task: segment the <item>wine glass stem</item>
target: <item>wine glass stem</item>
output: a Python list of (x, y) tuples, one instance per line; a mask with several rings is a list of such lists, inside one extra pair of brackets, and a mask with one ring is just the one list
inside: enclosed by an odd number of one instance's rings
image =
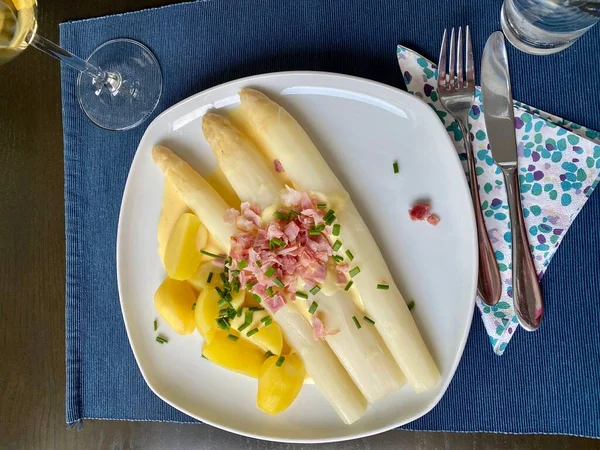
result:
[(59, 60), (63, 63), (93, 78), (95, 82), (99, 83), (112, 93), (116, 93), (121, 85), (121, 77), (118, 73), (105, 71), (74, 55), (36, 33), (30, 41), (30, 45), (43, 52)]

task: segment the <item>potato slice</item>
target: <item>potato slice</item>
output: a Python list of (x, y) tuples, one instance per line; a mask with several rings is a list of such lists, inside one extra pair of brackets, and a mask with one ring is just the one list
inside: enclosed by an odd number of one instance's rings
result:
[(306, 372), (301, 359), (297, 354), (291, 354), (284, 357), (274, 356), (269, 357), (262, 365), (258, 381), (257, 406), (260, 410), (268, 414), (273, 415), (277, 414), (287, 409), (294, 401), (301, 389), (305, 379)]
[[(210, 284), (200, 293), (196, 302), (195, 313), (195, 322), (199, 332), (204, 339), (209, 343), (212, 339), (217, 328), (216, 321), (218, 319), (219, 311), (221, 308), (218, 304), (221, 298), (216, 290), (214, 285)], [(245, 295), (245, 291), (241, 291), (232, 295), (232, 299), (231, 304), (234, 309), (240, 308), (243, 303)]]
[[(239, 338), (235, 341), (227, 337), (230, 333), (217, 328), (211, 341), (206, 343), (203, 348), (203, 355), (209, 360), (222, 367), (241, 374), (255, 378), (258, 378), (262, 366), (265, 360), (264, 351), (248, 341)], [(232, 335), (237, 335), (232, 331)]]
[[(270, 317), (266, 310), (251, 311), (250, 308), (243, 308), (241, 316), (236, 316), (231, 322), (231, 328), (237, 330), (241, 327), (244, 326), (240, 334), (242, 338), (249, 340), (263, 349), (277, 355), (281, 355), (283, 344), (283, 337), (281, 329), (278, 324), (274, 322), (272, 318), (269, 325), (265, 327), (265, 323), (261, 320), (268, 320), (267, 317)], [(248, 332), (257, 328), (259, 332), (251, 333), (248, 337)], [(251, 316), (251, 320), (247, 326), (244, 325)]]
[[(193, 276), (186, 280), (191, 286), (199, 292), (206, 288), (207, 285), (210, 284), (214, 286), (220, 284), (220, 273), (222, 272), (222, 268), (217, 267), (210, 262), (206, 263), (201, 263), (201, 264), (196, 271)], [(211, 281), (212, 282), (208, 283), (208, 279), (211, 273), (212, 273)]]
[(188, 213), (184, 213), (180, 217), (174, 227), (166, 247), (165, 254), (165, 268), (169, 277), (176, 280), (185, 280), (193, 276), (197, 269), (202, 258), (202, 255), (196, 245), (198, 235), (202, 233), (198, 232), (203, 226), (198, 218), (194, 214)]
[(193, 305), (196, 300), (196, 295), (190, 286), (185, 282), (166, 278), (156, 291), (154, 298), (154, 303), (157, 311), (165, 322), (177, 333), (181, 335), (191, 334), (194, 330), (196, 326), (194, 318), (194, 314)]

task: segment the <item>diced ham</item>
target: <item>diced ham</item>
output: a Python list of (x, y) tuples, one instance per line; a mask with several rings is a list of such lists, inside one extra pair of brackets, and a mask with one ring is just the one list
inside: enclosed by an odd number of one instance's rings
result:
[(276, 293), (273, 297), (267, 297), (263, 302), (270, 312), (274, 314), (276, 312), (282, 307), (285, 306), (285, 301), (283, 297), (280, 293)]
[(281, 163), (278, 159), (275, 159), (274, 162), (274, 167), (277, 173), (282, 173), (285, 171)]
[(302, 193), (286, 185), (285, 190), (282, 190), (280, 196), (282, 203), (286, 206), (290, 207), (296, 205), (300, 203), (302, 197)]
[(285, 234), (288, 239), (289, 243), (295, 241), (300, 231), (300, 229), (298, 225), (294, 222), (290, 222), (285, 228)]
[(341, 285), (345, 285), (347, 282), (347, 278), (346, 273), (340, 270), (337, 270), (336, 273), (336, 279), (337, 283)]
[(235, 223), (236, 219), (240, 214), (241, 213), (237, 210), (233, 208), (231, 208), (226, 211), (224, 215), (223, 220), (226, 224), (232, 225)]
[(326, 337), (327, 333), (324, 326), (323, 322), (315, 315), (313, 315), (311, 322), (312, 323), (313, 333), (313, 338), (316, 340), (323, 339)]
[(431, 207), (429, 202), (421, 202), (413, 205), (409, 212), (409, 216), (412, 221), (426, 221), (430, 224), (435, 226), (440, 222), (440, 218), (435, 214), (431, 214)]

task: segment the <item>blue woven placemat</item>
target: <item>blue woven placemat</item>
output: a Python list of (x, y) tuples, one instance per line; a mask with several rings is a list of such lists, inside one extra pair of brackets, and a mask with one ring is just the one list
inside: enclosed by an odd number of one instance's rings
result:
[[(471, 24), (477, 59), (488, 35), (499, 28), (500, 1), (410, 0), (216, 0), (170, 6), (141, 12), (60, 24), (61, 44), (74, 53), (85, 56), (100, 44), (112, 38), (127, 37), (141, 41), (154, 51), (162, 67), (165, 85), (158, 112), (191, 95), (214, 85), (248, 75), (281, 70), (323, 70), (361, 76), (401, 87), (403, 81), (396, 62), (395, 45), (400, 42), (435, 60), (443, 27)], [(566, 236), (543, 280), (542, 287), (547, 306), (545, 322), (539, 331), (530, 334), (519, 331), (503, 357), (494, 356), (480, 320), (474, 320), (462, 361), (444, 399), (429, 414), (403, 428), (418, 430), (477, 431), (520, 433), (554, 433), (600, 437), (600, 344), (594, 339), (600, 324), (600, 266), (597, 255), (600, 244), (600, 193), (596, 190)], [(67, 353), (67, 422), (71, 424), (86, 418), (194, 422), (153, 395), (144, 382), (130, 350), (120, 312), (115, 269), (116, 232), (121, 197), (131, 161), (146, 124), (128, 132), (109, 132), (94, 126), (80, 110), (75, 94), (76, 72), (63, 67), (62, 76), (64, 138), (67, 259), (66, 337)], [(553, 56), (537, 57), (510, 50), (515, 98), (593, 129), (600, 129), (600, 93), (597, 76), (597, 60), (592, 57), (600, 38), (598, 26), (568, 50)]]

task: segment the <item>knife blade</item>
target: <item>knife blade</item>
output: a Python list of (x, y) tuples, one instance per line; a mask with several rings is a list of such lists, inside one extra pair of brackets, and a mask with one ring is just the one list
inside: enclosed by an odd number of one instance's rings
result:
[(487, 41), (482, 57), (481, 76), (481, 84), (482, 96), (485, 100), (484, 114), (488, 137), (491, 147), (492, 156), (498, 165), (517, 165), (517, 151), (510, 77), (505, 43), (503, 33), (499, 31), (492, 34)]
[(540, 287), (527, 236), (527, 231), (522, 212), (518, 172), (517, 147), (508, 61), (503, 32), (495, 32), (489, 37), (483, 52), (481, 78), (482, 99), (485, 124), (493, 158), (501, 169), (504, 177), (509, 208), (512, 240), (512, 266), (513, 302), (517, 318), (521, 326), (528, 331), (534, 331), (540, 326), (544, 310)]

